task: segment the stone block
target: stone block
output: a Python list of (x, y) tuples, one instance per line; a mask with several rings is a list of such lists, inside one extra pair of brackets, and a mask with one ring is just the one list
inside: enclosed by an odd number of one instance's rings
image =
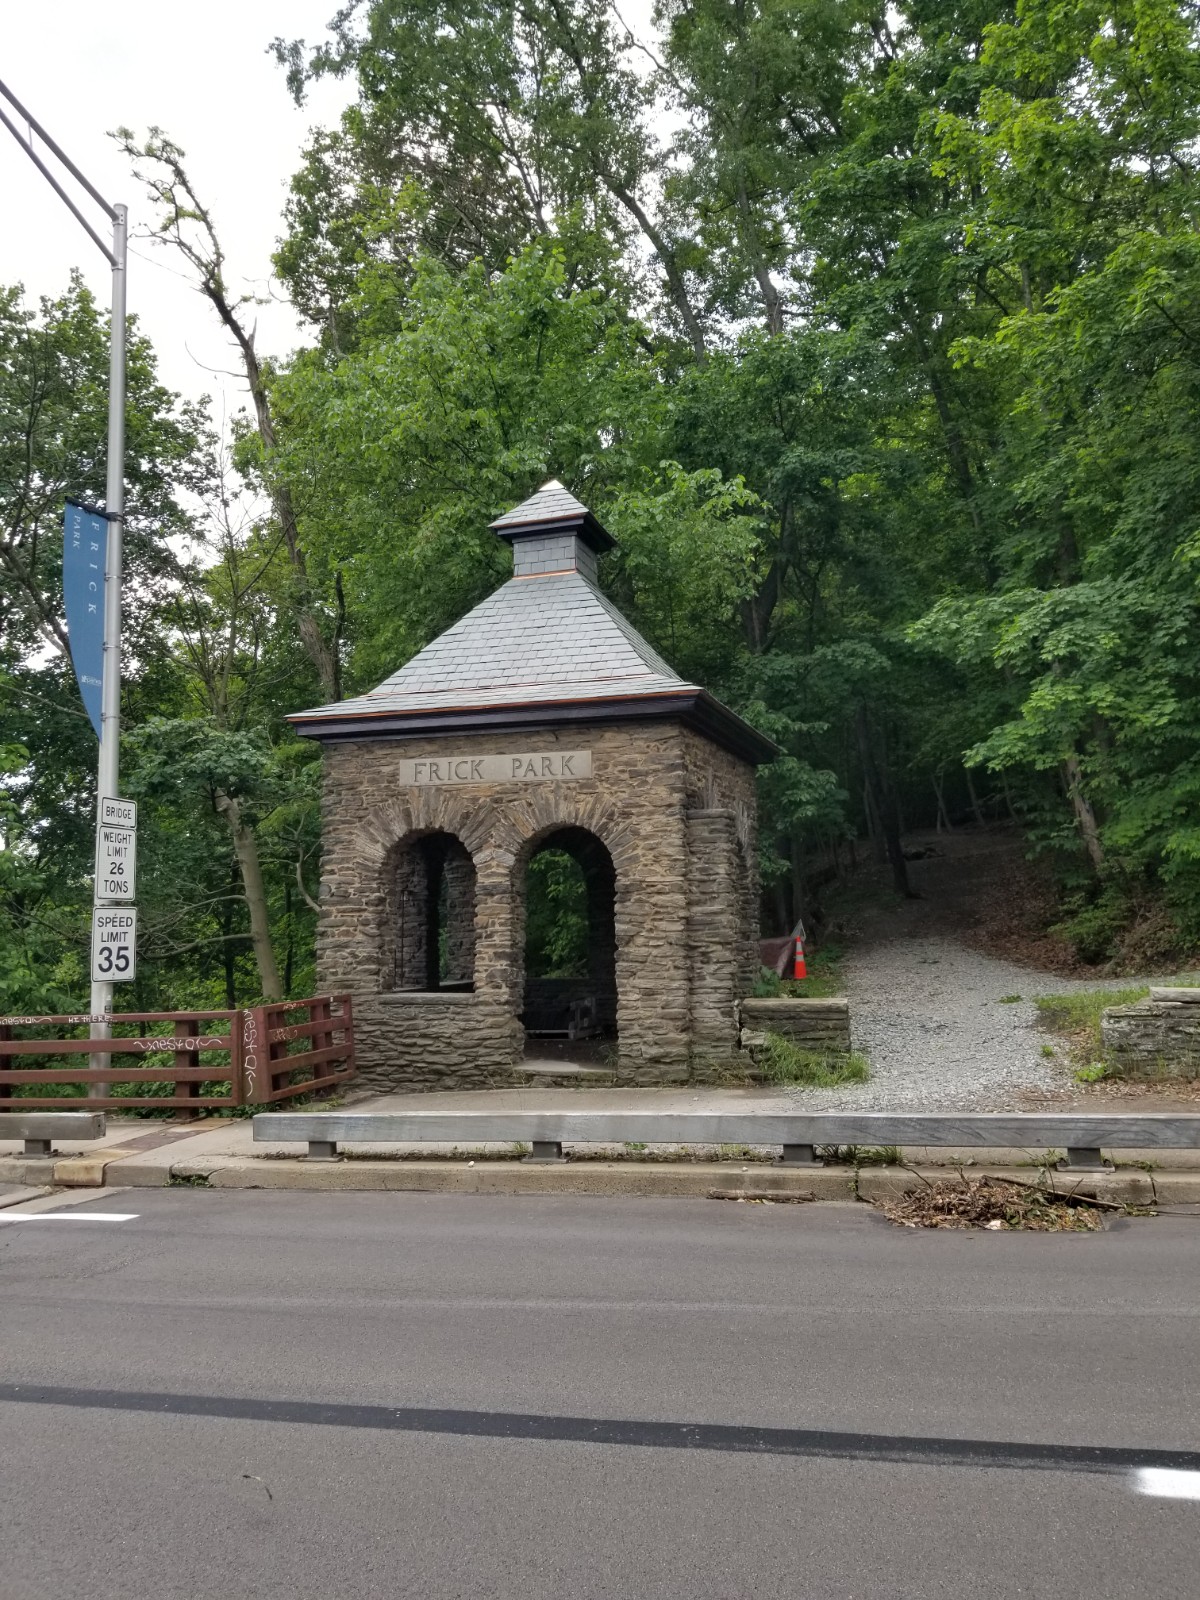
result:
[(1200, 995), (1200, 991), (1163, 989), (1151, 991), (1151, 998), (1133, 1005), (1106, 1008), (1101, 1023), (1102, 1042), (1106, 1053), (1126, 1076), (1136, 1078), (1190, 1078), (1200, 1075), (1200, 1003), (1156, 996)]
[(739, 1006), (741, 1047), (753, 1055), (765, 1046), (767, 1034), (777, 1034), (789, 1040), (800, 1048), (822, 1053), (848, 1055), (851, 1050), (849, 1000), (839, 997), (817, 999), (753, 997), (742, 999)]

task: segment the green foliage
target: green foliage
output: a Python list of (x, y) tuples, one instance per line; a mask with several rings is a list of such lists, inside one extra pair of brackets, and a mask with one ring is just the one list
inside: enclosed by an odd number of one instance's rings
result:
[(1094, 1083), (1103, 1081), (1111, 1075), (1111, 1067), (1105, 1062), (1092, 1062), (1076, 1069), (1074, 1076), (1077, 1081), (1083, 1083)]
[(1113, 1067), (1105, 1056), (1101, 1030), (1103, 1012), (1110, 1007), (1134, 1004), (1148, 996), (1150, 990), (1145, 985), (1116, 989), (1078, 989), (1062, 994), (1034, 998), (1040, 1024), (1066, 1040), (1066, 1055), (1077, 1081), (1087, 1083), (1097, 1082), (1113, 1074)]
[(755, 1050), (755, 1064), (763, 1081), (784, 1085), (800, 1085), (814, 1087), (833, 1087), (845, 1084), (866, 1082), (870, 1076), (869, 1062), (860, 1051), (844, 1055), (806, 1050), (784, 1036), (768, 1031), (765, 1044)]
[(1131, 1005), (1147, 997), (1150, 991), (1145, 985), (1114, 989), (1079, 989), (1060, 994), (1035, 998), (1040, 1023), (1054, 1032), (1069, 1036), (1086, 1035), (1094, 1049), (1100, 1049), (1100, 1024), (1104, 1010), (1113, 1006)]
[(773, 969), (764, 966), (759, 968), (759, 972), (752, 989), (752, 998), (779, 998), (783, 991), (783, 983), (780, 977)]
[(590, 946), (586, 879), (582, 867), (572, 854), (555, 848), (539, 851), (528, 864), (526, 894), (526, 976), (536, 978), (585, 978), (590, 970)]

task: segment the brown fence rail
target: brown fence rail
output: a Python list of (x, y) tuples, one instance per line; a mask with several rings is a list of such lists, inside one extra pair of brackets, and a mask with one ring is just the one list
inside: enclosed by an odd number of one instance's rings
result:
[(264, 1105), (332, 1088), (354, 1075), (353, 1027), (350, 995), (336, 995), (262, 1006), (241, 1012), (241, 1061), (243, 1080), (244, 1105)]
[[(0, 1112), (42, 1109), (134, 1110), (175, 1108), (184, 1112), (262, 1105), (335, 1087), (354, 1073), (353, 1022), (349, 995), (320, 997), (242, 1010), (175, 1013), (114, 1013), (112, 1038), (58, 1037), (64, 1027), (85, 1028), (92, 1018), (80, 1015), (0, 1017)], [(38, 1095), (35, 1090), (55, 1085), (78, 1088), (76, 1094)], [(107, 1068), (91, 1066), (92, 1056), (110, 1056)], [(171, 1058), (138, 1066), (150, 1056)], [(111, 1091), (103, 1094), (87, 1093), (94, 1085)], [(127, 1090), (119, 1096), (110, 1092), (118, 1085)], [(152, 1092), (138, 1095), (135, 1089), (143, 1085)], [(80, 1055), (88, 1058), (86, 1065), (73, 1063)], [(150, 1032), (125, 1033), (134, 1027)]]

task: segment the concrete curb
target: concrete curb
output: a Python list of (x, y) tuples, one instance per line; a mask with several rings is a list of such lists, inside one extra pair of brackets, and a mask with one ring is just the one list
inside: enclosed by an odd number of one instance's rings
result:
[[(207, 1187), (329, 1192), (354, 1191), (707, 1198), (715, 1194), (767, 1196), (818, 1201), (871, 1201), (914, 1191), (953, 1174), (945, 1165), (790, 1168), (765, 1163), (592, 1161), (542, 1165), (517, 1161), (382, 1160), (358, 1157), (324, 1164), (302, 1158), (211, 1154), (187, 1159), (167, 1149), (151, 1152), (113, 1147), (92, 1153), (51, 1158), (0, 1158), (0, 1183), (85, 1190), (117, 1185), (128, 1188), (194, 1184)], [(1099, 1174), (1053, 1173), (1058, 1191), (1138, 1206), (1200, 1204), (1200, 1170), (1126, 1168)], [(1036, 1179), (1036, 1167), (978, 1163), (968, 1170), (971, 1178), (987, 1175), (1028, 1183)]]
[[(1133, 1169), (1119, 1169), (1106, 1173), (1075, 1173), (1059, 1170), (1052, 1173), (1053, 1186), (1061, 1195), (1085, 1197), (1134, 1206), (1200, 1203), (1200, 1172), (1164, 1171), (1147, 1172)], [(933, 1182), (954, 1176), (944, 1167), (863, 1167), (858, 1171), (857, 1194), (863, 1201), (874, 1201), (915, 1192)], [(968, 1177), (990, 1176), (1024, 1184), (1035, 1182), (1039, 1176), (1037, 1169), (989, 1166), (973, 1168)]]
[(129, 1186), (204, 1183), (213, 1188), (248, 1188), (307, 1191), (381, 1191), (519, 1195), (565, 1195), (706, 1198), (715, 1191), (737, 1195), (775, 1193), (791, 1199), (854, 1200), (854, 1174), (847, 1168), (792, 1169), (759, 1165), (743, 1167), (730, 1163), (668, 1163), (588, 1162), (541, 1165), (519, 1162), (377, 1161), (357, 1159), (323, 1164), (297, 1159), (212, 1159), (175, 1162), (170, 1168), (128, 1161), (121, 1163), (120, 1181)]
[(94, 1188), (105, 1186), (107, 1165), (125, 1159), (133, 1153), (117, 1147), (105, 1147), (86, 1154), (44, 1157), (0, 1157), (0, 1183), (19, 1183), (40, 1186), (52, 1185), (71, 1188)]
[[(192, 1184), (216, 1188), (310, 1191), (359, 1191), (706, 1198), (715, 1193), (765, 1195), (820, 1201), (872, 1200), (911, 1192), (948, 1175), (947, 1168), (861, 1167), (787, 1168), (765, 1164), (705, 1163), (566, 1162), (561, 1165), (492, 1161), (473, 1162), (351, 1159), (327, 1163), (295, 1158), (206, 1157), (154, 1163), (130, 1154), (114, 1165), (113, 1179), (130, 1188)], [(1054, 1175), (1058, 1190), (1131, 1205), (1200, 1203), (1200, 1172), (1119, 1170), (1110, 1174)], [(1036, 1175), (1029, 1167), (972, 1168), (971, 1177), (989, 1175), (1029, 1183)]]

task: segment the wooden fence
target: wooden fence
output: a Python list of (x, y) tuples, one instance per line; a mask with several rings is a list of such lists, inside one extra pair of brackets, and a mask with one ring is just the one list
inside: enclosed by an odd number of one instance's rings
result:
[[(0, 1112), (51, 1109), (126, 1110), (175, 1108), (183, 1112), (265, 1105), (332, 1088), (350, 1078), (355, 1070), (351, 997), (337, 994), (237, 1010), (167, 1013), (113, 1013), (113, 1037), (94, 1040), (78, 1034), (94, 1019), (84, 1015), (0, 1017)], [(73, 1093), (37, 1094), (52, 1085), (77, 1090)], [(107, 1068), (93, 1067), (92, 1056), (110, 1056)], [(69, 1026), (78, 1036), (60, 1036)]]

